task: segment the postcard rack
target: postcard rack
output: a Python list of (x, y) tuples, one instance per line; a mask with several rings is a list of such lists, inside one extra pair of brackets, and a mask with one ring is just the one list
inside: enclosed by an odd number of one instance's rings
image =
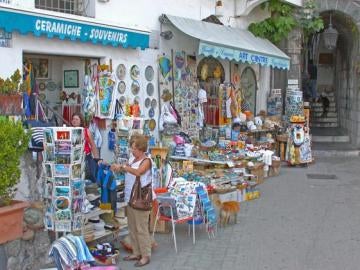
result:
[(79, 231), (83, 228), (84, 216), (82, 209), (85, 196), (84, 169), (84, 128), (58, 127), (51, 127), (44, 129), (44, 140), (43, 165), (45, 181), (44, 190), (44, 197), (46, 208), (46, 212), (44, 218), (45, 229), (57, 232), (68, 232)]

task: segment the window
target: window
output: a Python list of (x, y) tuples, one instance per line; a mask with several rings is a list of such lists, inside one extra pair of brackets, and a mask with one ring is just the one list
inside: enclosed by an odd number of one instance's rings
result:
[(90, 0), (35, 0), (35, 7), (39, 9), (43, 9), (48, 10), (65, 13), (86, 16), (85, 11), (87, 5), (89, 1)]
[(0, 29), (0, 47), (4, 47), (8, 48), (11, 47), (12, 33), (6, 32), (2, 29)]

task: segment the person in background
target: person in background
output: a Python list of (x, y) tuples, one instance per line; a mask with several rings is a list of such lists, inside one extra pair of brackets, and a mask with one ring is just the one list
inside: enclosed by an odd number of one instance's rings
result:
[(91, 133), (87, 127), (85, 125), (83, 116), (79, 113), (73, 113), (71, 123), (73, 127), (84, 127), (84, 132), (85, 142), (84, 146), (85, 160), (86, 169), (85, 170), (86, 174), (86, 178), (92, 181), (92, 182), (96, 182), (97, 167), (97, 163), (100, 159), (99, 157), (99, 153)]
[(316, 102), (317, 98), (317, 88), (316, 90), (317, 82), (317, 68), (315, 64), (314, 65), (313, 60), (309, 60), (308, 71), (309, 78), (310, 82), (310, 88), (312, 100), (314, 102)]
[[(125, 172), (125, 203), (129, 202), (132, 189), (135, 183), (136, 177), (140, 176), (141, 186), (144, 187), (151, 184), (151, 165), (151, 160), (147, 157), (146, 152), (148, 147), (147, 138), (142, 135), (135, 135), (130, 139), (130, 143), (132, 155), (128, 164), (111, 164), (111, 170), (115, 171), (121, 171)], [(128, 220), (128, 227), (131, 240), (131, 245), (133, 250), (133, 254), (125, 257), (124, 261), (137, 261), (134, 266), (139, 267), (150, 264), (151, 250), (151, 239), (149, 229), (149, 223), (150, 211), (144, 211), (135, 209), (128, 205), (126, 208), (126, 212)]]

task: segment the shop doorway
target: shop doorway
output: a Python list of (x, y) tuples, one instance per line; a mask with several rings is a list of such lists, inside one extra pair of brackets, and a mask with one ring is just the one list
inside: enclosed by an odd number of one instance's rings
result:
[(91, 71), (91, 63), (98, 63), (98, 58), (86, 58), (78, 56), (65, 56), (41, 54), (23, 53), (23, 72), (25, 80), (29, 72), (29, 64), (31, 64), (32, 75), (27, 86), (27, 91), (36, 92), (38, 99), (42, 105), (47, 118), (58, 125), (69, 124), (73, 113), (82, 111), (81, 104), (82, 104), (84, 80), (87, 72)]
[(227, 97), (222, 95), (220, 91), (220, 85), (224, 82), (225, 78), (225, 73), (223, 65), (216, 59), (212, 57), (204, 57), (199, 63), (197, 69), (197, 75), (200, 82), (200, 86), (207, 92), (207, 103), (204, 104), (204, 112), (205, 120), (206, 124), (218, 126), (216, 125), (224, 124), (224, 115), (226, 115), (224, 103), (226, 102)]
[(243, 71), (241, 75), (240, 82), (243, 96), (246, 103), (244, 108), (242, 108), (242, 111), (248, 110), (255, 114), (256, 110), (256, 99), (258, 87), (257, 86), (256, 72), (250, 67), (246, 67)]
[[(316, 99), (309, 99), (310, 94), (309, 89), (305, 89), (308, 84), (305, 83), (304, 91), (305, 99), (308, 98), (311, 104), (311, 126), (314, 142), (350, 142), (359, 145), (359, 140), (357, 135), (358, 125), (358, 116), (354, 117), (351, 115), (357, 115), (356, 111), (358, 100), (356, 97), (357, 87), (357, 77), (359, 73), (358, 64), (359, 55), (358, 50), (358, 39), (359, 33), (358, 28), (353, 18), (347, 14), (341, 11), (329, 10), (324, 10), (320, 14), (324, 21), (324, 31), (312, 37), (306, 49), (304, 57), (304, 77), (306, 78), (308, 74), (308, 64), (311, 60), (315, 64), (317, 69), (316, 88)], [(338, 38), (335, 46), (331, 47), (325, 42), (326, 39), (324, 33), (332, 26), (338, 34)]]

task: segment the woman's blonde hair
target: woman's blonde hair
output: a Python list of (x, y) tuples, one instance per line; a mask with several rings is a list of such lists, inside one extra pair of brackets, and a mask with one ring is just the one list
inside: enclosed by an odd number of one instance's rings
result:
[(143, 152), (146, 152), (148, 147), (148, 140), (146, 136), (139, 134), (136, 134), (132, 135), (129, 142), (130, 142), (130, 146), (134, 145), (136, 148), (137, 149)]

